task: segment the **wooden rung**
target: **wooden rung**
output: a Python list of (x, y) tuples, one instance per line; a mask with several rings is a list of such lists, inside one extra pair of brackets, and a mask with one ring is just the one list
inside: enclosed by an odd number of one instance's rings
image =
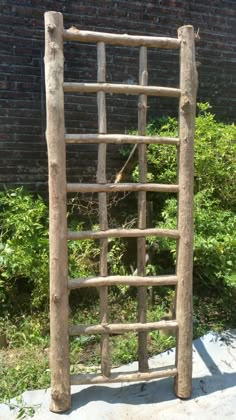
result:
[(158, 48), (167, 49), (176, 49), (180, 47), (180, 43), (179, 39), (165, 37), (143, 36), (132, 35), (124, 34), (118, 34), (98, 32), (80, 30), (74, 27), (73, 27), (63, 31), (63, 39), (66, 41), (78, 41), (82, 42), (91, 43), (103, 42), (110, 45), (125, 46), (131, 46), (135, 47), (142, 46)]
[(179, 234), (178, 230), (150, 228), (148, 229), (125, 229), (119, 228), (121, 229), (112, 229), (101, 231), (68, 231), (68, 240), (96, 239), (107, 238), (131, 237), (144, 237), (151, 236), (162, 237), (166, 237), (175, 239), (179, 239)]
[(74, 192), (89, 193), (96, 192), (94, 193), (105, 192), (136, 192), (140, 191), (159, 192), (179, 192), (179, 186), (174, 184), (170, 185), (166, 184), (144, 183), (114, 183), (94, 184), (90, 183), (86, 184), (80, 183), (67, 183), (67, 192)]
[(83, 278), (69, 279), (68, 286), (69, 290), (87, 287), (114, 286), (112, 285), (128, 285), (137, 287), (138, 286), (160, 286), (177, 285), (177, 275), (148, 276), (144, 277), (140, 276), (117, 276), (113, 276), (89, 278)]
[(76, 335), (99, 334), (120, 334), (129, 332), (152, 331), (150, 330), (168, 329), (177, 328), (178, 325), (176, 320), (172, 320), (168, 321), (163, 320), (163, 321), (154, 322), (146, 323), (140, 323), (118, 324), (111, 324), (89, 325), (81, 325), (83, 324), (75, 325), (71, 325), (69, 328), (69, 334), (73, 336)]
[(99, 384), (106, 383), (129, 382), (148, 381), (160, 378), (169, 377), (173, 377), (177, 375), (177, 369), (174, 367), (170, 367), (165, 369), (155, 370), (143, 373), (139, 372), (131, 372), (129, 373), (125, 372), (113, 373), (108, 377), (98, 374), (81, 374), (77, 375), (75, 374), (70, 376), (71, 380), (71, 385)]
[(135, 135), (115, 134), (65, 134), (65, 142), (68, 144), (84, 144), (82, 143), (91, 144), (107, 143), (122, 144), (156, 144), (179, 145), (179, 139), (170, 137), (148, 136)]
[(143, 94), (152, 96), (169, 97), (174, 97), (179, 98), (182, 90), (175, 88), (162, 87), (154, 86), (148, 86), (121, 84), (99, 83), (81, 83), (67, 82), (63, 84), (64, 92), (81, 92), (95, 93), (99, 92), (112, 93), (118, 93), (130, 95), (138, 95)]

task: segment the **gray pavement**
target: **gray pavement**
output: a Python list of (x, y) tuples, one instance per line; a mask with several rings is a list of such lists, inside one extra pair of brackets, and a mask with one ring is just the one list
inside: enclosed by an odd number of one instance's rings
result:
[[(236, 329), (219, 334), (210, 333), (193, 342), (193, 390), (192, 397), (188, 400), (181, 400), (175, 397), (173, 390), (173, 378), (166, 378), (143, 383), (126, 383), (106, 385), (72, 386), (72, 407), (69, 412), (62, 414), (56, 414), (49, 411), (50, 390), (28, 391), (21, 395), (23, 403), (35, 408), (34, 420), (69, 420), (73, 419), (86, 420), (139, 420), (143, 419), (168, 420), (183, 420), (187, 419), (208, 420), (236, 419)], [(175, 348), (150, 359), (150, 368), (164, 367), (174, 364)], [(8, 406), (1, 404), (0, 409), (0, 420), (17, 419), (17, 409), (11, 411)], [(137, 370), (137, 362), (114, 369), (114, 371), (127, 371)]]

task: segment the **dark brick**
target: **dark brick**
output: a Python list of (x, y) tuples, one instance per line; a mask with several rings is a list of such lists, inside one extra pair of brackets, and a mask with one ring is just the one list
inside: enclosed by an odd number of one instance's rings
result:
[[(64, 27), (74, 25), (82, 29), (121, 33), (155, 35), (176, 37), (178, 27), (191, 23), (200, 34), (200, 39), (196, 45), (196, 53), (199, 64), (199, 100), (211, 102), (214, 112), (220, 119), (235, 120), (236, 102), (236, 78), (235, 74), (236, 50), (236, 2), (228, 0), (213, 0), (209, 2), (202, 0), (151, 0), (147, 2), (130, 0), (92, 0), (67, 2), (63, 0), (10, 0), (1, 0), (0, 45), (1, 60), (0, 67), (0, 86), (1, 90), (0, 103), (0, 183), (8, 186), (24, 184), (32, 191), (44, 191), (47, 187), (47, 157), (45, 135), (45, 98), (43, 72), (44, 38), (44, 12), (51, 10), (61, 11), (64, 15)], [(65, 94), (65, 119), (67, 132), (74, 133), (97, 132), (97, 118), (96, 95), (82, 94)], [(65, 81), (96, 81), (96, 45), (85, 45), (66, 41), (65, 48)], [(107, 81), (122, 83), (138, 83), (138, 49), (107, 46)], [(179, 59), (177, 51), (166, 51), (151, 49), (148, 52), (149, 84), (178, 87)], [(126, 131), (137, 126), (137, 97), (122, 95), (107, 95), (107, 114), (108, 130), (113, 133)], [(74, 181), (95, 179), (96, 173), (97, 147), (93, 145), (67, 146), (68, 179)], [(148, 118), (164, 115), (177, 115), (177, 100), (158, 98), (148, 98)], [(107, 172), (110, 178), (121, 166), (122, 162), (117, 148), (109, 145), (108, 152)]]

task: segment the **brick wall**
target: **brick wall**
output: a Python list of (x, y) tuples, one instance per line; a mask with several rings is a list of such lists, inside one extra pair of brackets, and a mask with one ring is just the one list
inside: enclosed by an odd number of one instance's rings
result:
[[(0, 98), (0, 182), (1, 186), (24, 185), (33, 191), (45, 191), (47, 187), (47, 164), (46, 145), (44, 136), (45, 121), (43, 61), (44, 49), (44, 30), (43, 13), (49, 9), (63, 12), (65, 28), (74, 25), (82, 29), (123, 33), (168, 36), (175, 37), (177, 28), (185, 24), (191, 24), (199, 31), (200, 39), (197, 45), (197, 56), (200, 86), (199, 84), (198, 101), (209, 101), (219, 118), (231, 121), (235, 120), (236, 100), (236, 1), (214, 0), (208, 3), (204, 0), (182, 1), (169, 0), (133, 1), (86, 0), (82, 1), (1, 0), (0, 37), (1, 65), (0, 78), (1, 93)], [(65, 46), (65, 80), (70, 81), (96, 81), (96, 46), (67, 42)], [(97, 130), (96, 95), (67, 95), (65, 97), (66, 132), (93, 132)], [(138, 76), (138, 48), (113, 47), (107, 46), (107, 80), (113, 82), (136, 83)], [(178, 53), (174, 51), (153, 50), (148, 51), (149, 73), (149, 84), (155, 84), (174, 87), (178, 85)], [(110, 132), (123, 132), (137, 126), (137, 98), (129, 96), (107, 95), (108, 115), (108, 128)], [(94, 177), (96, 170), (96, 146), (68, 146), (68, 180), (73, 181)], [(149, 98), (148, 118), (165, 114), (176, 115), (177, 101), (160, 98)], [(108, 178), (122, 166), (118, 147), (108, 146)]]

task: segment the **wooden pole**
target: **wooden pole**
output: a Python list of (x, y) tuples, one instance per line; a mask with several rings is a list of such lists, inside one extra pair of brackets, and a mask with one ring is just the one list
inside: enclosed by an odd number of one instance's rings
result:
[[(147, 336), (147, 332), (140, 332), (138, 335), (138, 351), (139, 371), (144, 372), (148, 370)], [(146, 237), (139, 237), (137, 240), (137, 273), (140, 277), (145, 275), (146, 259)], [(146, 95), (140, 95), (138, 105), (138, 134), (144, 136), (146, 129), (147, 98)], [(148, 80), (147, 65), (147, 47), (141, 46), (139, 52), (139, 84), (143, 86), (147, 85)], [(139, 181), (146, 184), (147, 176), (146, 145), (141, 143), (138, 147), (139, 163), (138, 161), (139, 173)], [(146, 192), (141, 190), (138, 194), (138, 229), (146, 229)], [(146, 287), (142, 286), (138, 288), (138, 321), (142, 323), (146, 323)]]
[(74, 231), (76, 232), (70, 231), (68, 233), (68, 239), (71, 240), (94, 239), (110, 238), (133, 237), (147, 236), (166, 237), (174, 239), (179, 239), (179, 234), (178, 230), (170, 229), (148, 228), (150, 229), (130, 229), (118, 228), (116, 229), (109, 229), (105, 231), (102, 230), (98, 231)]
[(137, 192), (139, 191), (162, 192), (176, 192), (180, 191), (178, 185), (159, 184), (147, 183), (125, 183), (117, 184), (113, 183), (103, 184), (85, 184), (79, 183), (81, 184), (72, 183), (74, 184), (67, 184), (67, 192), (84, 192), (82, 193), (90, 192), (116, 192), (133, 191)]
[(191, 396), (192, 378), (192, 272), (193, 250), (193, 177), (194, 173), (193, 160), (193, 145), (197, 84), (197, 74), (195, 62), (194, 30), (192, 26), (184, 26), (178, 29), (178, 36), (181, 44), (180, 51), (180, 84), (181, 94), (179, 106), (179, 138), (180, 142), (179, 151), (179, 165), (178, 172), (179, 176), (178, 215), (178, 230), (180, 235), (177, 248), (177, 276), (178, 280), (176, 294), (176, 318), (178, 323), (176, 360), (177, 374), (175, 381), (175, 391), (177, 396), (181, 398), (187, 398)]
[(135, 95), (140, 95), (142, 94), (151, 96), (170, 97), (174, 97), (179, 98), (181, 93), (180, 89), (174, 88), (163, 87), (155, 86), (147, 86), (123, 84), (97, 83), (84, 83), (68, 82), (64, 82), (64, 92), (87, 92), (94, 93), (98, 92), (113, 93), (117, 93)]
[(105, 334), (103, 333), (112, 334), (121, 334), (127, 332), (150, 331), (152, 330), (177, 328), (177, 321), (173, 320), (168, 321), (164, 320), (160, 321), (147, 323), (139, 323), (117, 324), (110, 324), (90, 325), (85, 325), (81, 324), (77, 325), (71, 325), (69, 329), (70, 335), (91, 334)]
[(144, 372), (146, 373), (134, 372), (128, 373), (126, 372), (112, 373), (109, 378), (103, 376), (98, 374), (87, 374), (71, 375), (71, 385), (80, 385), (91, 384), (89, 385), (112, 383), (134, 382), (141, 381), (146, 381), (153, 380), (159, 378), (170, 377), (174, 377), (177, 372), (176, 368), (168, 367), (166, 369), (162, 369), (154, 371)]
[(67, 229), (66, 206), (66, 186), (65, 151), (64, 104), (63, 80), (64, 68), (63, 45), (63, 17), (61, 13), (51, 12), (45, 13), (45, 70), (46, 92), (47, 125), (46, 134), (48, 151), (49, 185), (49, 205), (50, 209), (49, 220), (50, 262), (50, 333), (51, 337), (50, 348), (51, 394), (51, 401), (50, 410), (56, 412), (61, 412), (70, 408), (71, 401), (70, 396), (69, 355), (68, 322), (68, 293), (67, 286), (68, 282), (67, 269)]
[(115, 285), (119, 285), (142, 286), (150, 286), (177, 285), (177, 276), (173, 275), (165, 276), (166, 275), (158, 276), (124, 276), (114, 275), (112, 276), (102, 277), (102, 276), (94, 278), (90, 277), (91, 278), (81, 278), (69, 279), (68, 285), (68, 289), (71, 290), (79, 288), (88, 287), (110, 286)]
[(118, 34), (98, 32), (80, 30), (75, 27), (74, 27), (64, 30), (63, 36), (65, 40), (78, 41), (87, 43), (91, 42), (92, 43), (104, 42), (105, 44), (114, 45), (120, 45), (137, 47), (142, 46), (159, 48), (168, 49), (175, 49), (179, 48), (180, 44), (179, 40), (174, 38), (159, 37), (136, 35), (122, 34)]
[(126, 144), (134, 144), (138, 143), (149, 144), (162, 144), (179, 145), (179, 139), (170, 137), (150, 136), (127, 135), (125, 134), (70, 134), (66, 134), (65, 138), (66, 144), (76, 144), (74, 143), (80, 144), (84, 143), (89, 144), (94, 144), (103, 142), (103, 143)]
[[(107, 130), (106, 113), (106, 100), (104, 92), (98, 92), (97, 95), (98, 117), (98, 130), (99, 134), (106, 134)], [(109, 346), (109, 335), (103, 334), (101, 337), (101, 369), (102, 375), (109, 377), (110, 373)], [(97, 75), (98, 82), (105, 82), (106, 78), (106, 58), (105, 45), (102, 41), (97, 44), (97, 60), (98, 64)], [(98, 183), (106, 183), (106, 158), (107, 144), (101, 143), (98, 147), (98, 157), (97, 180)], [(101, 230), (108, 230), (107, 211), (107, 203), (106, 192), (101, 192), (98, 194), (99, 206), (99, 224)], [(106, 286), (102, 286), (99, 290), (100, 298), (100, 320), (102, 324), (108, 322), (108, 289)], [(100, 276), (107, 276), (107, 264), (108, 242), (108, 238), (100, 239)]]

